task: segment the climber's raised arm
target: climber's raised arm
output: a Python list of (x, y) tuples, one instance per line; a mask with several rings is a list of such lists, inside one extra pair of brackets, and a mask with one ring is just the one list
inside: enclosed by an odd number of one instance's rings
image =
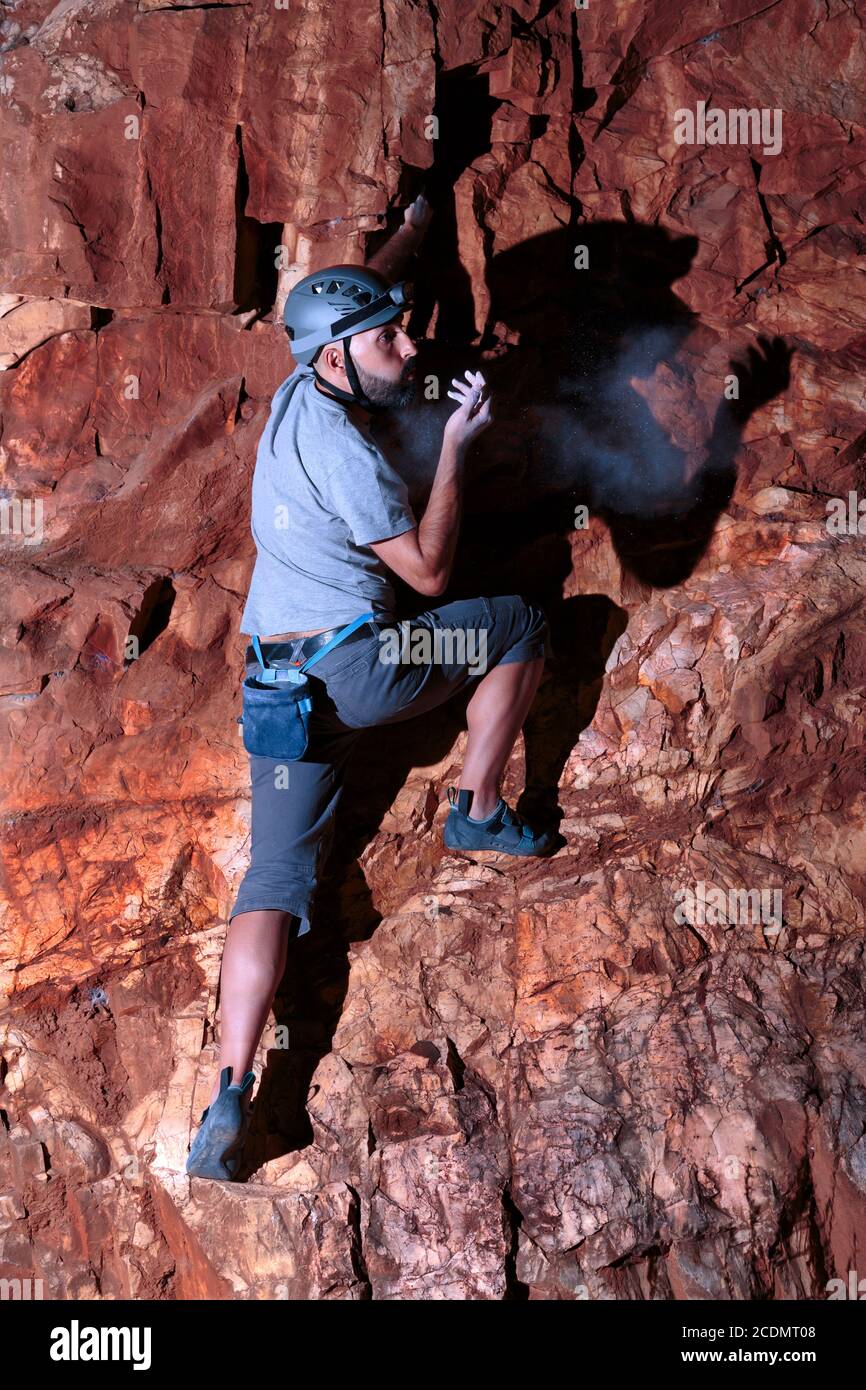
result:
[(421, 243), (434, 212), (422, 193), (405, 210), (403, 223), (366, 263), (368, 267), (378, 272), (391, 282), (399, 278), (408, 262)]

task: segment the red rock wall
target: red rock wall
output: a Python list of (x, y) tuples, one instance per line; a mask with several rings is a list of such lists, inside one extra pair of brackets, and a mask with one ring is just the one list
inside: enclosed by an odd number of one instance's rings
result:
[[(864, 494), (864, 37), (855, 9), (843, 1), (544, 4), (514, 0), (162, 7), (151, 0), (23, 0), (4, 9), (0, 338), (3, 498), (42, 501), (42, 535), (6, 534), (0, 658), (5, 786), (0, 1274), (44, 1279), (45, 1297), (576, 1298), (825, 1297), (828, 1277), (846, 1278), (866, 1240), (864, 987), (863, 537), (827, 531), (826, 499)], [(368, 255), (426, 176), (438, 193), (438, 214), (418, 267), (418, 329), (432, 371), (485, 363), (497, 395), (497, 423), (476, 453), (455, 592), (530, 592), (548, 606), (557, 656), (526, 729), (527, 806), (559, 804), (569, 845), (552, 861), (499, 870), (450, 858), (441, 848), (442, 798), (463, 749), (459, 708), (366, 739), (353, 768), (318, 933), (296, 944), (266, 1043), (245, 1185), (188, 1184), (182, 1163), (214, 1073), (220, 948), (249, 833), (246, 767), (238, 736), (240, 611), (251, 564), (247, 491), (271, 392), (291, 367), (279, 323), (286, 288), (309, 268)], [(782, 150), (675, 143), (675, 111), (700, 102), (783, 112)], [(782, 891), (784, 922), (683, 920), (678, 895), (702, 882), (725, 892)], [(435, 456), (435, 432), (415, 426), (404, 461), (420, 497)], [(744, 397), (719, 411), (733, 357)], [(503, 790), (513, 801), (525, 772), (518, 747)]]

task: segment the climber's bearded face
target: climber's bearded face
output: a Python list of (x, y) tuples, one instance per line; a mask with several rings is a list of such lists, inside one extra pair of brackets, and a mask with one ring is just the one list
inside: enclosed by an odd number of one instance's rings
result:
[(356, 368), (361, 387), (371, 401), (382, 407), (399, 407), (408, 405), (415, 395), (415, 360), (417, 352), (414, 342), (402, 327), (402, 320), (398, 320), (364, 331), (352, 337), (350, 348), (352, 360)]

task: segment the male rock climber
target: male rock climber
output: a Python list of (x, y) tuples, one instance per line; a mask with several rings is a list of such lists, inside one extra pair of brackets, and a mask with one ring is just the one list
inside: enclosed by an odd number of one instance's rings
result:
[[(189, 1175), (232, 1180), (249, 1122), (254, 1057), (283, 971), (289, 937), (309, 932), (317, 887), (329, 849), (347, 759), (361, 729), (391, 724), (422, 714), (474, 682), (467, 709), (468, 743), (459, 789), (451, 788), (443, 841), (450, 849), (529, 856), (550, 854), (561, 842), (554, 831), (539, 832), (520, 819), (498, 794), (505, 765), (534, 698), (550, 648), (545, 614), (518, 596), (480, 597), (428, 609), (409, 621), (395, 624), (391, 570), (422, 596), (439, 596), (448, 586), (458, 538), (466, 451), (493, 418), (483, 375), (469, 372), (447, 394), (459, 404), (445, 424), (439, 460), (423, 516), (416, 520), (405, 485), (372, 439), (368, 426), (378, 410), (406, 406), (413, 397), (416, 347), (402, 325), (410, 288), (385, 278), (421, 240), (431, 213), (423, 197), (407, 210), (402, 227), (368, 265), (327, 267), (298, 281), (288, 296), (284, 315), (296, 368), (277, 390), (258, 450), (252, 490), (252, 529), (258, 551), (240, 631), (259, 637), (264, 660), (276, 668), (305, 661), (358, 616), (375, 614), (309, 668), (314, 701), (307, 752), (287, 767), (273, 759), (251, 756), (252, 805), (251, 860), (230, 915), (221, 971), (220, 1072), (186, 1164)], [(482, 642), (440, 642), (441, 659), (428, 662), (382, 660), (382, 640), (401, 628), (401, 650), (412, 652), (415, 630), (471, 634)], [(248, 677), (260, 670), (253, 646), (245, 653)], [(486, 661), (454, 658), (480, 649)]]

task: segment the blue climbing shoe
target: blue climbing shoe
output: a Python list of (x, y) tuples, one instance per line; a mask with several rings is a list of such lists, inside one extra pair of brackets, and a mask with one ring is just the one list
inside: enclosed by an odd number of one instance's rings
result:
[(248, 1072), (240, 1084), (231, 1084), (232, 1067), (225, 1067), (220, 1075), (220, 1090), (218, 1096), (202, 1114), (200, 1127), (191, 1145), (186, 1165), (186, 1173), (190, 1176), (232, 1181), (240, 1164), (240, 1154), (251, 1119), (250, 1090), (255, 1080), (254, 1072)]
[(551, 854), (564, 842), (554, 830), (537, 832), (519, 817), (502, 798), (492, 813), (483, 820), (473, 820), (468, 814), (473, 793), (470, 789), (457, 789), (449, 785), (447, 792), (451, 808), (444, 829), (444, 844), (449, 849), (471, 852), (484, 857), (489, 853), (544, 857)]

